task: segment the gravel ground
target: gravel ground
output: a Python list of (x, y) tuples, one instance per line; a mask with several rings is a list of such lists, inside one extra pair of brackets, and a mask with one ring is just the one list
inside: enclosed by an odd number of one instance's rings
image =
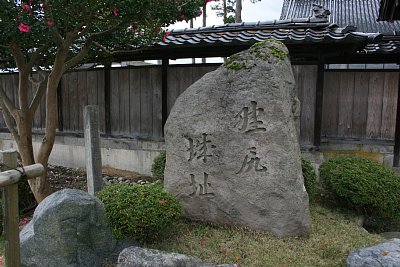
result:
[[(86, 174), (86, 170), (81, 168), (69, 168), (60, 166), (50, 165), (48, 167), (48, 175), (49, 181), (52, 187), (56, 190), (67, 188), (81, 189), (82, 190), (87, 191)], [(135, 172), (123, 170), (116, 169), (108, 167), (104, 167), (102, 170), (103, 176), (102, 178), (105, 185), (116, 183), (139, 184), (145, 184), (155, 182), (156, 180), (149, 176), (145, 176)]]

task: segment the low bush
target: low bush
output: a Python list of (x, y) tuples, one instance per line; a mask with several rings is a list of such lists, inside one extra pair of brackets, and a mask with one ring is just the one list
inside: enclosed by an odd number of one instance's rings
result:
[(166, 153), (167, 152), (163, 151), (154, 159), (152, 166), (152, 176), (156, 178), (162, 180), (164, 179), (164, 172), (166, 160)]
[(115, 237), (120, 239), (130, 237), (142, 243), (151, 242), (159, 238), (172, 227), (175, 221), (181, 218), (182, 214), (182, 210), (180, 205), (176, 199), (170, 194), (164, 191), (160, 184), (147, 185), (141, 186), (137, 185), (115, 184), (106, 187), (95, 195), (105, 204), (107, 215)]
[(320, 166), (320, 179), (322, 186), (333, 194), (338, 202), (347, 206), (368, 217), (376, 218), (380, 221), (394, 222), (395, 221), (399, 222), (400, 214), (400, 177), (395, 174), (392, 169), (388, 168), (381, 164), (368, 160), (360, 158), (355, 158), (344, 157), (340, 158), (333, 158), (327, 161)]
[(316, 175), (315, 171), (312, 165), (310, 160), (302, 157), (301, 160), (302, 171), (304, 180), (304, 184), (307, 192), (310, 198), (314, 195), (315, 191)]

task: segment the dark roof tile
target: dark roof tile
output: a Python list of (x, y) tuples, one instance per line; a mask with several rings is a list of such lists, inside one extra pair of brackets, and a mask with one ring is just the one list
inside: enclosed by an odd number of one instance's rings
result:
[(312, 8), (313, 4), (317, 2), (326, 9), (330, 10), (331, 14), (328, 18), (330, 23), (334, 23), (342, 27), (349, 25), (353, 25), (357, 27), (357, 31), (369, 33), (395, 34), (400, 28), (400, 21), (396, 21), (392, 23), (381, 21), (377, 22), (380, 3), (380, 0), (321, 0), (317, 1), (313, 0), (284, 0), (281, 16), (281, 20), (286, 20), (298, 18), (313, 17), (313, 13)]

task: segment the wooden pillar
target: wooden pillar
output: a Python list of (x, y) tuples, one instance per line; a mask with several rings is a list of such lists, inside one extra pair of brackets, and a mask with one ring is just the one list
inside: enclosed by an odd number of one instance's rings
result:
[(164, 128), (168, 115), (168, 75), (169, 59), (167, 58), (163, 58), (162, 61), (162, 129), (163, 133), (162, 136), (164, 136)]
[(105, 134), (108, 136), (112, 135), (111, 134), (111, 63), (107, 63), (104, 68), (105, 73), (104, 76), (104, 93), (105, 113)]
[(102, 170), (101, 151), (100, 142), (99, 119), (99, 111), (97, 105), (89, 105), (84, 107), (84, 131), (85, 147), (86, 163), (87, 181), (88, 193), (93, 195), (102, 189)]
[(58, 131), (62, 132), (63, 130), (63, 107), (62, 102), (63, 104), (62, 89), (62, 79), (61, 79), (58, 85), (57, 90), (57, 103), (58, 127)]
[[(5, 240), (4, 244), (5, 256), (7, 266), (14, 267), (20, 267), (20, 258), (19, 225), (19, 218), (18, 195), (18, 183), (14, 183), (3, 188), (4, 222), (4, 236)], [(3, 166), (1, 170), (4, 171), (9, 169), (13, 169), (17, 167), (17, 154), (16, 150), (8, 150), (1, 152)]]
[(323, 99), (324, 76), (324, 60), (320, 55), (318, 62), (317, 76), (316, 89), (316, 101), (315, 105), (314, 124), (314, 146), (318, 148), (321, 144), (321, 137), (322, 121)]
[(393, 167), (399, 167), (400, 157), (400, 74), (399, 72), (398, 87), (398, 91), (397, 106), (396, 117), (395, 136), (394, 154), (393, 163)]

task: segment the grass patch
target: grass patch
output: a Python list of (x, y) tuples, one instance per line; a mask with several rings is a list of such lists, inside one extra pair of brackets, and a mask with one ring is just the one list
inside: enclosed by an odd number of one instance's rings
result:
[(198, 256), (206, 262), (221, 263), (237, 263), (241, 266), (251, 267), (268, 266), (345, 266), (345, 262), (350, 251), (356, 248), (373, 245), (383, 241), (382, 237), (369, 233), (351, 221), (345, 215), (312, 203), (311, 212), (311, 233), (309, 238), (303, 237), (296, 237), (280, 239), (270, 234), (240, 227), (224, 226), (218, 226), (205, 223), (197, 223), (186, 221), (180, 222), (176, 232), (167, 237), (163, 242), (149, 245), (152, 248)]

